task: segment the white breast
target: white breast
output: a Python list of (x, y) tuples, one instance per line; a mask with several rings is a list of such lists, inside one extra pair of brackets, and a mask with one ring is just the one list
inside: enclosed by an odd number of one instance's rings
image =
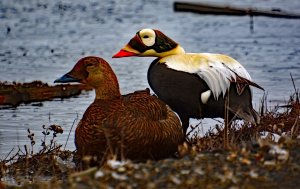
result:
[(173, 55), (165, 57), (160, 60), (161, 63), (166, 63), (167, 67), (175, 70), (180, 71), (196, 74), (204, 80), (207, 84), (212, 92), (215, 99), (218, 100), (218, 98), (221, 94), (225, 95), (227, 90), (230, 86), (231, 81), (236, 81), (237, 75), (251, 81), (251, 78), (249, 74), (246, 70), (239, 62), (232, 58), (228, 56), (220, 54), (200, 53), (195, 54), (193, 53), (185, 53), (187, 54)]

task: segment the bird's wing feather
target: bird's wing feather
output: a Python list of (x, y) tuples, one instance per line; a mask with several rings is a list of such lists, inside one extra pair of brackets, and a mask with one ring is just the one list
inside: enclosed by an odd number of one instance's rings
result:
[(224, 96), (229, 88), (231, 82), (239, 83), (243, 77), (247, 81), (251, 81), (251, 77), (244, 67), (236, 60), (228, 56), (220, 54), (200, 53), (196, 54), (192, 53), (186, 53), (188, 54), (173, 55), (162, 58), (160, 61), (166, 64), (170, 68), (178, 71), (182, 71), (194, 74), (196, 74), (205, 81), (212, 92), (216, 101), (221, 94)]

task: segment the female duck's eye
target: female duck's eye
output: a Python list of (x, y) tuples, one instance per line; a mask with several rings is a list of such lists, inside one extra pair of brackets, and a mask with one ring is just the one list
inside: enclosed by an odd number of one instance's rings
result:
[(90, 67), (88, 66), (93, 66), (93, 63), (89, 63), (85, 66)]
[(143, 38), (150, 38), (148, 37), (150, 36), (147, 35), (143, 36)]

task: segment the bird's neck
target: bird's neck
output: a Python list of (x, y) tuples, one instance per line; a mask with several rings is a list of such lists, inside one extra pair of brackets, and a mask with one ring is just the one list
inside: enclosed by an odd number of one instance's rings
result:
[(117, 78), (115, 75), (116, 74), (106, 74), (104, 79), (102, 80), (94, 86), (96, 95), (95, 99), (98, 100), (111, 100), (120, 98), (121, 96), (120, 90)]
[(185, 54), (185, 50), (178, 44), (176, 47), (168, 51), (162, 53), (161, 52), (159, 56), (160, 58), (172, 55), (183, 54)]
[(95, 88), (96, 97), (94, 98), (97, 100), (112, 100), (120, 98), (121, 94), (120, 93), (119, 87), (117, 86), (111, 86), (113, 85), (106, 83), (108, 84), (103, 84), (101, 87), (97, 88)]

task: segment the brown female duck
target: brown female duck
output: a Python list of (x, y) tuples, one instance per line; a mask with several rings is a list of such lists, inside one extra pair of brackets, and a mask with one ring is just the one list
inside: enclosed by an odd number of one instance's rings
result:
[(180, 121), (174, 112), (164, 103), (154, 96), (151, 96), (149, 90), (139, 91), (127, 95), (121, 96), (117, 78), (109, 64), (101, 58), (97, 57), (85, 57), (78, 61), (72, 70), (60, 78), (54, 81), (58, 83), (75, 82), (85, 83), (95, 88), (96, 96), (95, 101), (88, 107), (76, 129), (75, 134), (75, 143), (79, 156), (90, 155), (102, 158), (112, 154), (118, 157), (127, 158), (134, 160), (157, 159), (165, 158), (177, 151), (177, 146), (182, 143), (184, 138)]

